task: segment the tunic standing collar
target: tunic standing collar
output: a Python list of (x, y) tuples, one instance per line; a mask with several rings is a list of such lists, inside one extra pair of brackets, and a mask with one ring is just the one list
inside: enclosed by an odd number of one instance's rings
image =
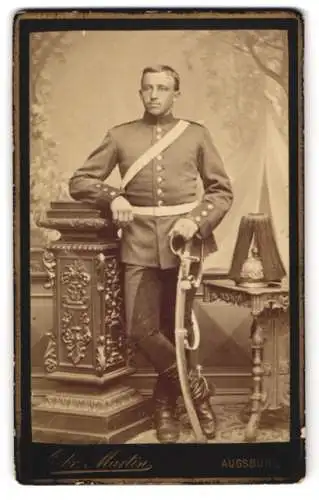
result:
[(152, 125), (172, 123), (175, 119), (172, 113), (169, 113), (165, 115), (159, 116), (155, 116), (147, 112), (145, 112), (143, 117), (143, 121), (147, 123)]

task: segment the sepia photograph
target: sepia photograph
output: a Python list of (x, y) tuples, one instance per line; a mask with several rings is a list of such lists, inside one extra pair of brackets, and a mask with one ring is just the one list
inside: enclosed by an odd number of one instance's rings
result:
[[(153, 465), (140, 454), (125, 453), (117, 445), (160, 445), (205, 445), (206, 450), (218, 445), (289, 445), (296, 434), (302, 434), (302, 321), (291, 320), (291, 304), (299, 303), (301, 273), (297, 270), (302, 234), (296, 214), (291, 215), (292, 190), (300, 204), (301, 166), (296, 155), (294, 167), (291, 161), (293, 133), (299, 134), (296, 115), (302, 110), (290, 95), (293, 68), (291, 50), (301, 50), (289, 35), (289, 21), (300, 27), (301, 19), (293, 12), (278, 13), (279, 23), (254, 24), (254, 14), (237, 18), (238, 26), (233, 23), (236, 13), (220, 23), (189, 26), (171, 22), (174, 16), (154, 27), (141, 15), (145, 23), (129, 27), (121, 28), (122, 14), (114, 15), (120, 24), (103, 28), (99, 15), (87, 27), (79, 13), (79, 25), (60, 26), (61, 17), (47, 14), (51, 26), (45, 27), (45, 17), (30, 13), (33, 23), (28, 34), (28, 64), (19, 63), (19, 86), (28, 77), (28, 178), (28, 245), (30, 330), (26, 350), (22, 345), (21, 356), (26, 356), (30, 378), (28, 426), (32, 445), (57, 445), (48, 457), (53, 469), (65, 472), (88, 468), (63, 445), (112, 445), (95, 460), (94, 470), (151, 470)], [(220, 461), (223, 470), (238, 468), (257, 476), (271, 474), (282, 467), (275, 453), (248, 455), (245, 451)], [(297, 387), (292, 391), (292, 370), (298, 375)], [(28, 14), (20, 14), (21, 33), (24, 19), (28, 23)], [(300, 156), (300, 142), (295, 141), (295, 152)]]

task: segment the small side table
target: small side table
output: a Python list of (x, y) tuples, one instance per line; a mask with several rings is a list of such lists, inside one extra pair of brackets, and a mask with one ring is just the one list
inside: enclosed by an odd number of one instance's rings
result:
[[(251, 405), (245, 435), (247, 441), (254, 441), (256, 438), (262, 412), (266, 409), (275, 410), (289, 405), (289, 391), (285, 394), (279, 390), (279, 375), (281, 370), (279, 356), (279, 341), (276, 329), (276, 319), (289, 309), (289, 294), (288, 289), (285, 285), (247, 288), (236, 285), (231, 279), (204, 279), (202, 282), (204, 297), (204, 301), (209, 302), (221, 301), (230, 304), (249, 308), (253, 319), (251, 327), (252, 371), (253, 388), (251, 396)], [(266, 339), (271, 341), (270, 362), (264, 363), (264, 345)], [(286, 368), (289, 374), (289, 361), (286, 361)], [(265, 376), (269, 377), (266, 391)]]

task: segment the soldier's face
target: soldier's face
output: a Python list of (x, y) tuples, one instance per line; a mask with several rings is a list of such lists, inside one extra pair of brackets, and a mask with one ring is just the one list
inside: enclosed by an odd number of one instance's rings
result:
[(155, 116), (159, 116), (170, 112), (176, 99), (179, 95), (179, 91), (174, 90), (175, 83), (174, 78), (169, 74), (165, 72), (161, 72), (157, 73), (146, 73), (143, 79), (140, 91), (139, 93), (145, 108), (149, 113)]

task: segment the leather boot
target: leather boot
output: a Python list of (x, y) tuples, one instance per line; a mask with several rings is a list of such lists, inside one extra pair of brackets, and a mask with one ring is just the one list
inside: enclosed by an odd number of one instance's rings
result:
[(174, 443), (178, 441), (180, 432), (180, 428), (179, 423), (175, 416), (177, 394), (175, 393), (172, 395), (168, 393), (164, 377), (159, 376), (155, 386), (153, 397), (155, 406), (154, 416), (156, 435), (159, 442), (164, 443)]
[(204, 434), (209, 438), (212, 439), (215, 437), (216, 433), (217, 421), (215, 412), (213, 410), (211, 401), (212, 393), (208, 385), (206, 378), (202, 375), (197, 374), (195, 371), (191, 371), (189, 375), (189, 380), (191, 392), (192, 397), (199, 421)]
[[(203, 433), (210, 439), (214, 438), (216, 433), (217, 419), (212, 407), (211, 400), (212, 393), (204, 376), (196, 372), (195, 370), (190, 370), (188, 378), (192, 398)], [(176, 365), (174, 365), (167, 370), (162, 375), (166, 377), (167, 383), (171, 386), (171, 390), (176, 392), (177, 396), (181, 393), (179, 379)]]

